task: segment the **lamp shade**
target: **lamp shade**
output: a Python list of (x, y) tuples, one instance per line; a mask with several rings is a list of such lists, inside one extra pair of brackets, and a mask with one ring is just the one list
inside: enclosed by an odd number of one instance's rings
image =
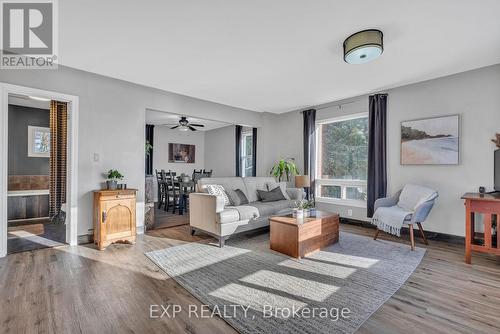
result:
[(295, 187), (300, 188), (305, 188), (310, 187), (310, 179), (309, 175), (299, 175), (295, 176)]
[(370, 29), (358, 32), (348, 37), (343, 43), (344, 53), (344, 61), (350, 64), (359, 64), (366, 63), (376, 58), (382, 54), (383, 50), (383, 34), (380, 30)]

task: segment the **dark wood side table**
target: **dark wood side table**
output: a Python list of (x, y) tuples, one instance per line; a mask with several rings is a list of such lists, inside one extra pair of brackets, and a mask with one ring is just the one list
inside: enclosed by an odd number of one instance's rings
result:
[(335, 213), (331, 213), (317, 210), (314, 216), (301, 219), (294, 218), (290, 215), (284, 216), (275, 216), (270, 218), (270, 248), (275, 251), (297, 258), (301, 258), (320, 250), (320, 249), (339, 241), (339, 215)]
[[(465, 226), (466, 224), (465, 239), (465, 263), (471, 264), (471, 259), (472, 251), (500, 255), (500, 250), (498, 237), (498, 233), (493, 233), (493, 222), (499, 223), (500, 211), (500, 193), (491, 194), (467, 193), (460, 197), (465, 200), (466, 213)], [(476, 216), (481, 213), (484, 227), (484, 232), (477, 232), (477, 226)], [(496, 231), (498, 226), (497, 224)]]

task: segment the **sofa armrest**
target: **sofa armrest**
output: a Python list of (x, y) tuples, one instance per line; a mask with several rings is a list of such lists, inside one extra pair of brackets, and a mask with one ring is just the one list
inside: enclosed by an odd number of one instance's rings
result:
[(394, 206), (398, 203), (401, 192), (401, 190), (397, 192), (397, 193), (390, 197), (382, 198), (376, 200), (374, 204), (374, 212), (380, 207), (389, 207)]
[(224, 210), (224, 196), (216, 196), (205, 193), (192, 193), (189, 195), (190, 215), (190, 226), (219, 235), (219, 229), (216, 222), (216, 214)]
[(303, 188), (287, 188), (286, 191), (291, 200), (303, 200), (305, 197), (305, 192)]

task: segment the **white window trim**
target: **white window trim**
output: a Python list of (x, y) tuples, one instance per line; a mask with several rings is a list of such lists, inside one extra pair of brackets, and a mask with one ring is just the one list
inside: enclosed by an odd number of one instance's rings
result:
[[(249, 131), (242, 132), (242, 133), (240, 145), (241, 151), (240, 149), (241, 154), (240, 159), (241, 173), (242, 177), (246, 177), (245, 170), (245, 162), (246, 158), (251, 157), (253, 156), (251, 155), (247, 156), (246, 151), (246, 144), (245, 146), (246, 137), (250, 137), (253, 136), (253, 132)], [(253, 158), (252, 161), (253, 163)]]
[[(328, 203), (338, 205), (357, 207), (366, 208), (366, 201), (360, 200), (346, 199), (345, 197), (346, 187), (367, 186), (367, 181), (365, 180), (328, 179), (322, 179), (316, 178), (315, 183), (315, 201), (322, 203)], [(325, 119), (316, 121), (316, 176), (320, 174), (321, 164), (318, 158), (321, 156), (320, 135), (320, 131), (318, 131), (320, 125), (349, 120), (368, 117), (367, 111), (362, 113), (351, 114), (327, 119)], [(320, 192), (321, 185), (333, 185), (340, 186), (342, 193), (342, 199), (325, 197), (321, 197)]]

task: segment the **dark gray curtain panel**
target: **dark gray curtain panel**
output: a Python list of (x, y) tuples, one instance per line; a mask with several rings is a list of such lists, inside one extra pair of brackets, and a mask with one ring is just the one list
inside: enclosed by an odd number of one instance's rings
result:
[(146, 160), (145, 158), (146, 164), (145, 168), (146, 174), (147, 175), (152, 175), (153, 173), (153, 163), (154, 137), (154, 125), (146, 124), (146, 141), (150, 143), (149, 144), (153, 146), (153, 147), (150, 151), (149, 156), (147, 153), (146, 156)]
[(380, 198), (386, 197), (387, 193), (387, 175), (386, 130), (387, 108), (387, 94), (376, 94), (369, 97), (369, 119), (368, 162), (367, 195), (367, 216), (372, 218), (374, 211), (374, 202)]
[(315, 182), (316, 154), (316, 145), (315, 136), (316, 128), (315, 124), (316, 118), (316, 111), (317, 110), (313, 109), (303, 111), (303, 141), (304, 163), (304, 175), (309, 175), (310, 179), (310, 188), (307, 189), (306, 198), (309, 199), (314, 199), (315, 187)]
[(238, 177), (241, 177), (241, 148), (242, 130), (242, 126), (240, 125), (236, 125), (235, 128), (235, 164), (236, 174), (234, 174)]
[(257, 132), (257, 128), (253, 128), (252, 131), (252, 176), (257, 176)]

